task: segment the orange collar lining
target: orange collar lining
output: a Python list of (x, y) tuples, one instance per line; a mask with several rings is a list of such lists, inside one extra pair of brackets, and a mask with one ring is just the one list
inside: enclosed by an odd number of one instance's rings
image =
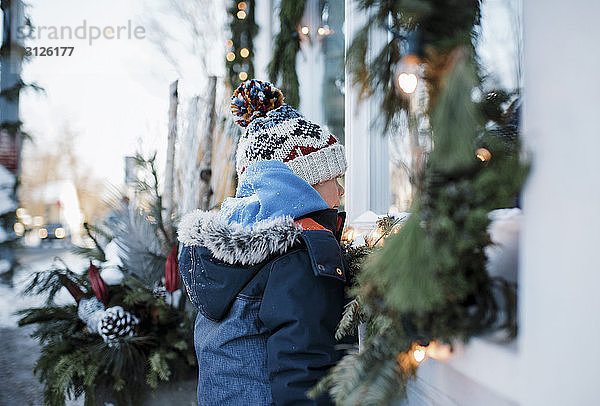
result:
[(302, 218), (304, 219), (296, 220), (295, 223), (300, 225), (303, 229), (304, 230), (324, 230), (329, 232), (333, 234), (332, 231), (321, 225), (314, 220), (310, 218)]

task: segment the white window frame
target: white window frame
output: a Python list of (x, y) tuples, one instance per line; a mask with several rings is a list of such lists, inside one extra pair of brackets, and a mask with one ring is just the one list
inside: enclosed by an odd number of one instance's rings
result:
[[(345, 207), (348, 217), (348, 222), (351, 226), (356, 220), (366, 217), (371, 213), (382, 216), (386, 214), (390, 204), (389, 171), (388, 163), (389, 157), (386, 138), (383, 133), (374, 126), (376, 118), (380, 112), (379, 101), (374, 97), (360, 101), (358, 89), (352, 85), (352, 80), (346, 68), (345, 79), (345, 129), (346, 151), (349, 164), (345, 180), (346, 191), (345, 200)], [(367, 22), (368, 16), (362, 11), (357, 9), (355, 1), (346, 0), (345, 17), (345, 34), (346, 54), (356, 32)], [(388, 34), (383, 32), (373, 33), (372, 38), (376, 43), (384, 44)], [(370, 47), (367, 51), (367, 59), (375, 58), (377, 47)]]

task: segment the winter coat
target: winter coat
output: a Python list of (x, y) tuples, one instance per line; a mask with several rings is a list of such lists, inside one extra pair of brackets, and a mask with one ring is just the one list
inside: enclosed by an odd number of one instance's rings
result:
[(195, 211), (182, 218), (179, 229), (179, 238), (183, 245), (180, 255), (180, 271), (191, 301), (199, 311), (196, 319), (194, 340), (199, 366), (198, 405), (320, 405), (331, 404), (326, 394), (314, 401), (307, 399), (306, 394), (342, 355), (335, 349), (334, 333), (341, 316), (344, 303), (345, 271), (338, 241), (341, 220), (336, 211), (330, 208), (313, 188), (278, 161), (263, 161), (249, 166), (240, 181), (236, 197), (225, 200), (220, 213)]

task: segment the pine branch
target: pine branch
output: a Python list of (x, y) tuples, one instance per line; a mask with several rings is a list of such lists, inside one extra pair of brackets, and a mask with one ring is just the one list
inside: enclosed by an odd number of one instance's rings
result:
[[(485, 247), (491, 243), (487, 230), (490, 210), (511, 205), (518, 194), (528, 169), (519, 159), (518, 126), (513, 119), (518, 102), (505, 109), (507, 94), (490, 94), (479, 105), (472, 100), (473, 92), (480, 84), (472, 46), (468, 44), (473, 25), (479, 24), (479, 2), (456, 8), (456, 21), (451, 22), (439, 13), (450, 5), (429, 1), (406, 0), (390, 3), (361, 0), (361, 7), (370, 12), (370, 24), (382, 27), (391, 17), (402, 29), (413, 29), (417, 24), (426, 40), (427, 54), (425, 79), (428, 85), (434, 148), (424, 169), (418, 196), (413, 203), (411, 216), (397, 234), (385, 239), (385, 244), (367, 261), (354, 261), (358, 270), (357, 285), (352, 291), (360, 297), (346, 309), (338, 334), (353, 329), (359, 313), (368, 321), (363, 352), (346, 356), (319, 385), (315, 391), (328, 389), (338, 405), (386, 404), (406, 397), (406, 383), (417, 370), (411, 352), (416, 344), (425, 345), (434, 340), (447, 343), (462, 340), (500, 328), (515, 332), (516, 287), (503, 280), (490, 278), (486, 270)], [(391, 89), (390, 68), (400, 54), (394, 49), (384, 49), (374, 59), (376, 67), (368, 64), (369, 36), (367, 27), (356, 37), (350, 58), (354, 61), (361, 91), (367, 95), (383, 92), (383, 110), (388, 120), (402, 108), (393, 95), (384, 92)], [(425, 15), (423, 10), (413, 15), (406, 11), (418, 3), (434, 5)], [(474, 151), (479, 147), (487, 147), (492, 158), (478, 162)], [(378, 223), (380, 229), (393, 230), (395, 226), (388, 219)], [(432, 25), (435, 16), (439, 26)], [(448, 28), (456, 23), (454, 32)], [(489, 120), (495, 124), (490, 131)]]
[(294, 107), (298, 107), (300, 101), (299, 84), (295, 63), (297, 54), (300, 49), (300, 37), (297, 30), (305, 8), (306, 0), (282, 0), (279, 13), (280, 29), (275, 39), (275, 46), (273, 51), (273, 55), (268, 67), (268, 74), (272, 81), (276, 83), (286, 97), (286, 103)]
[(335, 335), (336, 340), (341, 340), (344, 336), (352, 334), (357, 334), (359, 324), (367, 321), (366, 315), (364, 312), (360, 297), (357, 297), (346, 305), (342, 318), (339, 323)]
[[(96, 388), (111, 388), (118, 405), (139, 404), (150, 388), (147, 381), (151, 367), (149, 357), (158, 351), (161, 357), (153, 363), (156, 382), (177, 380), (192, 372), (196, 364), (194, 348), (187, 343), (193, 340), (194, 323), (186, 313), (156, 298), (151, 289), (163, 278), (166, 258), (157, 237), (160, 233), (158, 222), (151, 219), (148, 213), (128, 204), (120, 196), (114, 198), (113, 211), (108, 221), (102, 226), (86, 225), (86, 230), (94, 243), (94, 248), (76, 247), (75, 253), (105, 261), (104, 243), (113, 239), (121, 251), (125, 277), (120, 285), (110, 286), (108, 292), (108, 306), (123, 306), (141, 319), (134, 336), (123, 337), (106, 344), (98, 334), (90, 333), (78, 314), (78, 305), (61, 306), (51, 305), (43, 307), (26, 309), (19, 312), (21, 326), (36, 325), (32, 336), (41, 342), (42, 348), (35, 371), (44, 385), (45, 403), (51, 405), (64, 405), (66, 398), (76, 398), (85, 394), (85, 405), (94, 405)], [(46, 294), (50, 305), (56, 293), (64, 286), (76, 293), (75, 285), (85, 297), (93, 292), (86, 274), (75, 274), (59, 257), (49, 270), (36, 273), (24, 291), (29, 294)], [(155, 182), (150, 189), (156, 211), (160, 205), (156, 168), (149, 164)]]
[(372, 333), (366, 339), (364, 352), (346, 355), (334, 368), (330, 376), (324, 384), (328, 384), (329, 390), (337, 405), (380, 405), (400, 400), (405, 397), (406, 379), (414, 373), (414, 366), (409, 364), (408, 369), (403, 369), (397, 360), (398, 354), (410, 350), (411, 344), (401, 329), (392, 328), (391, 322), (380, 319), (370, 328)]
[(62, 259), (57, 257), (55, 260), (63, 263), (64, 268), (59, 268), (55, 265), (46, 271), (36, 272), (34, 276), (27, 286), (23, 289), (22, 293), (26, 295), (36, 294), (34, 295), (47, 294), (46, 304), (51, 304), (59, 290), (64, 287), (68, 287), (71, 283), (80, 288), (85, 292), (90, 292), (91, 287), (86, 277), (75, 273), (69, 269)]
[[(98, 241), (94, 235), (92, 234), (90, 225), (86, 222), (84, 222), (83, 225), (89, 238), (94, 242), (95, 248), (97, 252), (93, 255), (94, 258), (98, 258), (99, 261), (104, 262), (106, 261), (106, 256), (103, 248)], [(80, 247), (78, 247), (74, 249), (76, 250), (78, 248), (81, 250), (83, 249)]]
[(106, 244), (110, 242), (114, 237), (114, 236), (111, 230), (105, 228), (105, 225), (97, 225), (86, 223), (90, 230), (90, 231), (94, 232), (96, 236), (100, 236), (104, 239), (104, 243)]
[(152, 287), (154, 281), (159, 280), (164, 274), (164, 270), (166, 259), (164, 255), (160, 244), (157, 240), (156, 227), (147, 220), (147, 216), (142, 213), (136, 212), (135, 208), (131, 207), (127, 212), (118, 213), (119, 218), (116, 227), (118, 228), (115, 234), (115, 242), (123, 254), (122, 261), (127, 274), (134, 276), (145, 283), (148, 288)]
[(18, 97), (21, 91), (21, 90), (29, 88), (37, 92), (45, 93), (45, 89), (37, 84), (35, 83), (26, 83), (20, 78), (13, 86), (3, 89), (0, 93), (0, 97), (5, 99), (10, 102), (14, 102)]
[(91, 258), (96, 260), (103, 263), (106, 259), (104, 253), (100, 251), (97, 247), (91, 248), (79, 246), (74, 246), (70, 249), (73, 254), (87, 258)]
[(160, 241), (162, 249), (164, 255), (168, 255), (171, 248), (174, 243), (174, 239), (175, 231), (172, 229), (167, 230), (163, 218), (163, 214), (162, 197), (159, 190), (159, 186), (158, 175), (155, 164), (156, 157), (156, 153), (148, 159), (143, 158), (139, 153), (134, 156), (136, 161), (139, 166), (149, 171), (153, 181), (151, 185), (144, 182), (143, 183), (145, 190), (152, 192), (152, 197), (149, 204), (150, 212), (157, 225), (157, 236)]
[[(150, 369), (146, 379), (148, 384), (155, 389), (158, 385), (158, 380), (168, 381), (171, 375), (171, 371), (167, 361), (168, 357), (166, 353), (161, 351), (156, 351), (149, 357), (149, 361)], [(174, 358), (171, 355), (170, 358)]]
[[(408, 99), (396, 90), (394, 71), (405, 53), (407, 34), (418, 29), (423, 45), (424, 55), (420, 55), (425, 66), (425, 79), (427, 80), (430, 106), (435, 106), (438, 94), (443, 87), (441, 82), (446, 74), (444, 56), (457, 47), (467, 47), (473, 50), (472, 39), (473, 27), (479, 25), (480, 15), (480, 1), (459, 4), (429, 0), (405, 0), (390, 2), (375, 2), (367, 0), (359, 0), (356, 5), (369, 16), (367, 23), (357, 32), (350, 45), (347, 59), (353, 84), (358, 86), (361, 99), (374, 94), (379, 94), (381, 102), (380, 108), (383, 113), (381, 119), (386, 130), (390, 127), (401, 111), (408, 112)], [(378, 44), (372, 44), (370, 36), (372, 31), (388, 31), (392, 38), (375, 57), (370, 56), (369, 50), (378, 48)]]

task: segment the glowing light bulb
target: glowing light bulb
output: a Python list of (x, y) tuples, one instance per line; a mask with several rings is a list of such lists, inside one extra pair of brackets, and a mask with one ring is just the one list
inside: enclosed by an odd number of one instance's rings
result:
[(239, 73), (239, 78), (242, 82), (243, 81), (247, 80), (248, 76), (247, 72), (243, 71)]
[(319, 35), (323, 36), (327, 36), (333, 33), (334, 31), (330, 29), (328, 25), (323, 25), (325, 26), (319, 27), (317, 31)]
[(308, 35), (310, 31), (308, 26), (303, 26), (301, 29), (302, 34), (307, 35)]
[(227, 61), (231, 62), (235, 60), (235, 56), (236, 57), (234, 52), (230, 52), (228, 53), (227, 53), (226, 57)]
[(237, 18), (242, 20), (246, 18), (247, 15), (245, 11), (243, 10), (241, 10), (237, 12)]
[(43, 225), (44, 223), (44, 218), (41, 216), (34, 216), (33, 219), (33, 225), (38, 227)]
[(482, 162), (486, 162), (490, 160), (492, 156), (492, 155), (489, 150), (488, 150), (485, 148), (478, 148), (476, 152), (476, 157), (482, 161)]
[(408, 94), (414, 93), (417, 87), (418, 79), (415, 74), (411, 73), (402, 72), (398, 77), (398, 84), (402, 91)]
[(30, 215), (26, 214), (24, 214), (21, 219), (21, 221), (24, 225), (28, 226), (32, 224), (32, 217)]
[(370, 234), (368, 240), (370, 246), (372, 246), (377, 243), (377, 244), (382, 246), (383, 242), (381, 238), (383, 235), (382, 231), (378, 228), (375, 228)]
[(345, 234), (345, 240), (349, 241), (353, 241), (355, 237), (355, 233), (353, 229), (347, 229), (346, 233)]
[(411, 94), (415, 92), (417, 88), (419, 79), (418, 79), (422, 71), (420, 58), (416, 54), (407, 54), (402, 57), (395, 70), (396, 76), (396, 84), (399, 90), (406, 94)]
[(247, 3), (242, 1), (243, 2), (238, 3), (238, 9), (241, 10), (246, 10), (247, 8)]
[(240, 53), (241, 57), (245, 58), (249, 56), (249, 50), (246, 48), (242, 48), (240, 51)]
[(23, 224), (19, 222), (16, 222), (13, 227), (15, 232), (18, 236), (22, 236), (24, 234), (25, 228)]
[(450, 345), (436, 342), (432, 342), (427, 346), (426, 351), (427, 357), (432, 358), (438, 360), (446, 360), (451, 357), (452, 351)]
[(59, 239), (61, 239), (65, 238), (66, 234), (66, 232), (64, 228), (60, 227), (55, 230), (55, 237)]
[(226, 46), (229, 48), (233, 47), (233, 41), (230, 39), (226, 41)]
[(414, 358), (417, 363), (421, 363), (425, 358), (426, 354), (426, 352), (424, 348), (420, 346), (419, 346), (414, 350), (413, 355)]

